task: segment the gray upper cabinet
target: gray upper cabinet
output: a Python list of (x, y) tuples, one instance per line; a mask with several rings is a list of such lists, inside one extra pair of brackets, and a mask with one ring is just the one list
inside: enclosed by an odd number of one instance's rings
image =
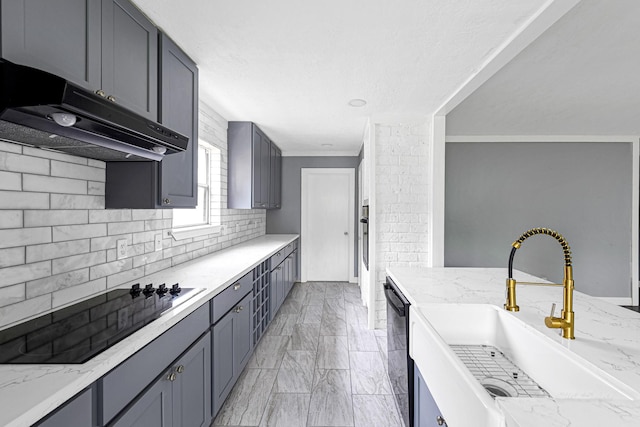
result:
[(101, 3), (93, 0), (14, 0), (1, 2), (1, 56), (7, 60), (47, 71), (65, 78), (87, 89), (94, 90), (101, 88)]
[(2, 31), (2, 57), (10, 61), (51, 72), (85, 88), (112, 97), (118, 103), (154, 121), (158, 120), (157, 99), (158, 94), (157, 28), (126, 0), (105, 0), (101, 2), (93, 0), (13, 0), (1, 2)]
[(197, 203), (198, 107), (198, 70), (196, 65), (167, 35), (160, 33), (160, 80), (161, 84), (160, 123), (189, 137), (189, 145), (186, 151), (167, 156), (160, 162), (108, 162), (106, 169), (106, 208), (134, 208), (143, 209), (166, 208), (194, 208)]
[(108, 95), (113, 96), (118, 104), (135, 111), (152, 120), (156, 121), (158, 117), (158, 32), (155, 26), (134, 6), (127, 0), (102, 0), (102, 90)]
[(160, 204), (164, 207), (195, 207), (197, 203), (198, 127), (198, 70), (196, 65), (175, 43), (163, 33), (160, 38), (161, 67), (160, 71), (161, 85), (160, 123), (183, 134), (189, 138), (189, 145), (186, 151), (168, 156), (160, 163)]
[(281, 208), (281, 166), (282, 158), (280, 149), (275, 144), (271, 144), (270, 163), (271, 165), (270, 170), (271, 174), (270, 178), (271, 186), (271, 190), (269, 194), (269, 207), (274, 208)]
[(280, 207), (281, 151), (253, 122), (229, 122), (228, 133), (228, 207), (235, 209), (264, 209)]

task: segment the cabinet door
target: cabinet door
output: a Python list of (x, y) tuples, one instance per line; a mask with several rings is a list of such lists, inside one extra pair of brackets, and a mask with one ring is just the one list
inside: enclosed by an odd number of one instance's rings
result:
[(273, 179), (271, 187), (273, 192), (275, 193), (274, 200), (274, 208), (281, 208), (281, 197), (282, 175), (282, 155), (280, 150), (272, 143), (272, 146), (275, 147), (275, 155), (273, 165), (274, 163)]
[(276, 314), (279, 307), (280, 296), (281, 288), (280, 281), (281, 283), (281, 270), (277, 267), (271, 271), (270, 276), (270, 315), (271, 319), (274, 319)]
[(234, 314), (234, 335), (233, 339), (234, 363), (234, 375), (237, 379), (248, 362), (253, 347), (252, 332), (252, 319), (251, 304), (252, 294), (250, 293), (239, 303)]
[(154, 121), (158, 121), (158, 33), (156, 27), (136, 8), (127, 0), (102, 0), (102, 89), (108, 95), (115, 96), (115, 102), (140, 114)]
[[(416, 365), (414, 368), (414, 426), (419, 427), (433, 427), (446, 426), (446, 424), (435, 401), (432, 396), (426, 383), (422, 377), (419, 370)], [(438, 421), (441, 420), (442, 424)]]
[(44, 70), (62, 77), (90, 90), (95, 90), (101, 88), (101, 14), (100, 3), (92, 0), (58, 0), (54, 1), (32, 0), (1, 1), (1, 53), (3, 58), (16, 63)]
[(277, 147), (272, 142), (270, 145), (270, 175), (269, 198), (269, 205), (268, 203), (269, 208), (276, 208), (276, 193), (275, 189), (276, 179), (276, 155)]
[(211, 417), (211, 334), (207, 333), (204, 337), (199, 340), (190, 350), (175, 363), (173, 370), (177, 375), (173, 385), (173, 425), (184, 427), (205, 427), (210, 425)]
[(253, 201), (252, 208), (268, 208), (269, 198), (270, 160), (270, 141), (254, 124), (253, 128), (252, 149), (252, 162), (253, 166), (252, 175), (252, 197)]
[(94, 425), (92, 411), (93, 406), (92, 395), (92, 391), (90, 388), (74, 398), (60, 409), (41, 423), (35, 424), (39, 427), (85, 427)]
[(187, 151), (166, 156), (160, 163), (160, 205), (167, 207), (195, 207), (197, 203), (198, 161), (198, 70), (194, 62), (188, 58), (181, 49), (163, 33), (160, 38), (161, 48), (160, 52), (161, 67), (160, 71), (161, 87), (160, 122), (169, 128), (183, 134), (190, 139)]
[(233, 312), (230, 312), (219, 321), (213, 328), (213, 349), (212, 353), (213, 365), (213, 414), (215, 415), (219, 410), (231, 389), (234, 383), (233, 360), (234, 356), (233, 351), (233, 341), (234, 323)]
[(171, 371), (166, 371), (136, 402), (136, 403), (127, 410), (121, 418), (111, 425), (113, 427), (169, 427), (173, 426), (172, 382), (167, 378)]

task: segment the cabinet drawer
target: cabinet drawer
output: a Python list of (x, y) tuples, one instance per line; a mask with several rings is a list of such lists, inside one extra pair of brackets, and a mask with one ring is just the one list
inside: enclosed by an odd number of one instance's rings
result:
[(203, 333), (208, 329), (210, 322), (208, 305), (205, 304), (189, 315), (128, 359), (109, 373), (101, 380), (103, 401), (103, 408), (102, 423), (105, 424), (115, 416), (161, 373)]
[(295, 249), (295, 242), (291, 242), (283, 249), (284, 251), (284, 258), (288, 257)]
[(286, 257), (285, 254), (285, 248), (283, 248), (270, 257), (270, 268), (272, 272), (279, 264), (283, 262)]
[(212, 313), (211, 314), (212, 324), (217, 323), (220, 318), (239, 302), (247, 293), (253, 290), (253, 272), (251, 271), (234, 283), (228, 287), (222, 292), (214, 297), (211, 306)]

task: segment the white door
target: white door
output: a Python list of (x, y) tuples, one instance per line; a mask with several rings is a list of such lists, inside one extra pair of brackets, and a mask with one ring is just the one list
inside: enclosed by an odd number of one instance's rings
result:
[(301, 184), (301, 216), (301, 226), (302, 281), (351, 281), (354, 277), (353, 270), (354, 234), (355, 170), (347, 168), (325, 168), (319, 169), (303, 168)]

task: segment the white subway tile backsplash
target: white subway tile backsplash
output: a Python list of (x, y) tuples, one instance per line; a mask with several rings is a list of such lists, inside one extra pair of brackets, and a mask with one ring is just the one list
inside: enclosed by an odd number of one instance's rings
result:
[(75, 194), (87, 194), (87, 185), (86, 181), (74, 179), (60, 178), (39, 175), (23, 174), (23, 191)]
[(129, 209), (123, 209), (119, 210), (89, 210), (89, 223), (109, 222), (113, 222), (132, 221), (132, 211)]
[(88, 224), (88, 210), (36, 210), (32, 211), (26, 210), (24, 213), (24, 226), (29, 227), (50, 226), (57, 225)]
[(130, 270), (134, 267), (132, 258), (125, 258), (127, 259), (117, 260), (103, 264), (97, 265), (90, 268), (90, 279), (93, 280), (108, 276), (123, 271)]
[(98, 250), (116, 248), (116, 241), (122, 239), (127, 239), (127, 245), (130, 246), (132, 245), (132, 239), (130, 235), (125, 236), (115, 236), (92, 238), (91, 241), (91, 251), (96, 251)]
[(21, 228), (23, 225), (23, 210), (0, 210), (0, 229), (15, 228)]
[(88, 297), (106, 291), (106, 278), (102, 278), (100, 279), (52, 292), (52, 307), (54, 309), (72, 302), (79, 301)]
[(53, 231), (53, 242), (57, 242), (71, 240), (83, 239), (95, 237), (107, 236), (107, 224), (87, 224), (85, 225), (54, 226), (52, 229)]
[(138, 255), (133, 258), (133, 267), (138, 267), (143, 266), (150, 263), (156, 262), (163, 259), (162, 251), (158, 251), (154, 252), (150, 252), (145, 254)]
[(29, 156), (57, 160), (84, 165), (87, 165), (88, 162), (86, 158), (78, 157), (63, 153), (50, 150), (31, 147), (25, 146), (23, 149), (23, 154)]
[(37, 280), (31, 281), (26, 283), (26, 296), (29, 299), (46, 294), (50, 294), (55, 291), (84, 283), (89, 281), (89, 269), (88, 268), (81, 270), (77, 270), (56, 275)]
[(144, 266), (144, 271), (145, 275), (149, 275), (154, 273), (171, 267), (172, 266), (171, 259), (164, 259), (166, 260), (161, 260)]
[(28, 318), (36, 316), (51, 309), (51, 294), (47, 294), (34, 298), (33, 298), (0, 308), (0, 328), (3, 328)]
[(42, 159), (28, 156), (0, 151), (0, 170), (12, 172), (17, 172), (39, 174), (48, 175), (50, 171), (50, 161), (46, 159)]
[(0, 209), (49, 209), (49, 193), (30, 193), (15, 191), (0, 191)]
[(129, 270), (113, 274), (107, 277), (107, 288), (110, 289), (122, 285), (140, 280), (145, 274), (144, 267), (140, 267)]
[(41, 227), (37, 228), (32, 228), (12, 229), (0, 230), (0, 248), (20, 247), (22, 246), (34, 244), (47, 243), (51, 242), (52, 234), (51, 227)]
[(88, 181), (87, 186), (88, 186), (87, 191), (88, 194), (93, 195), (99, 195), (104, 196), (105, 194), (105, 187), (106, 189), (105, 183), (98, 182), (92, 181)]
[(25, 263), (25, 252), (24, 247), (15, 247), (17, 248), (0, 249), (0, 269), (7, 267), (23, 264)]
[(148, 242), (153, 242), (155, 237), (155, 234), (157, 234), (157, 231), (146, 231), (144, 232), (138, 232), (133, 234), (133, 244), (138, 244)]
[(144, 225), (144, 221), (130, 221), (126, 222), (115, 222), (107, 224), (108, 235), (115, 235), (132, 233), (141, 232), (145, 229)]
[(158, 220), (148, 220), (144, 221), (144, 231), (156, 230), (160, 230), (164, 228), (170, 228), (171, 226), (171, 220), (166, 220), (160, 219)]
[[(220, 197), (213, 197), (212, 208), (223, 208), (216, 220), (225, 227), (224, 233), (214, 233), (176, 241), (168, 233), (172, 227), (173, 209), (132, 210), (104, 210), (106, 163), (0, 141), (0, 278), (0, 329), (8, 325), (91, 296), (112, 288), (136, 283), (144, 276), (219, 250), (265, 233), (266, 211), (226, 210), (227, 181), (226, 123), (216, 122), (210, 125), (221, 140), (215, 142), (222, 150), (221, 176), (213, 181), (221, 185)], [(116, 240), (125, 238), (128, 243), (128, 258), (116, 260)], [(163, 251), (155, 251), (154, 238), (160, 232), (163, 236)], [(236, 234), (236, 223), (240, 224), (240, 232)]]
[(92, 159), (87, 159), (88, 161), (88, 166), (104, 169), (106, 168), (106, 163), (103, 161)]
[(25, 283), (13, 285), (11, 286), (3, 287), (0, 292), (0, 308), (8, 305), (15, 304), (22, 301), (26, 299), (25, 288)]
[(52, 160), (51, 163), (51, 175), (54, 176), (102, 182), (105, 182), (106, 171), (104, 169), (96, 167), (80, 165)]
[(163, 218), (163, 212), (170, 211), (172, 210), (156, 210), (142, 209), (132, 210), (133, 220), (158, 220)]
[(37, 245), (31, 245), (26, 247), (26, 262), (30, 263), (40, 261), (80, 254), (87, 253), (90, 251), (90, 239), (82, 239), (80, 240), (75, 240), (62, 242)]
[(6, 286), (50, 276), (52, 272), (51, 266), (51, 262), (47, 261), (42, 262), (27, 264), (3, 268), (0, 277), (0, 288)]
[(52, 273), (57, 274), (79, 269), (94, 266), (98, 264), (104, 264), (106, 261), (106, 251), (100, 251), (77, 255), (55, 259), (52, 262)]
[(22, 190), (22, 181), (20, 173), (0, 171), (0, 190), (9, 190), (18, 191)]
[(19, 144), (6, 142), (0, 140), (0, 151), (2, 151), (19, 154), (22, 153), (23, 146)]
[(51, 209), (104, 209), (105, 205), (105, 196), (89, 195), (78, 195), (56, 194), (51, 194)]

